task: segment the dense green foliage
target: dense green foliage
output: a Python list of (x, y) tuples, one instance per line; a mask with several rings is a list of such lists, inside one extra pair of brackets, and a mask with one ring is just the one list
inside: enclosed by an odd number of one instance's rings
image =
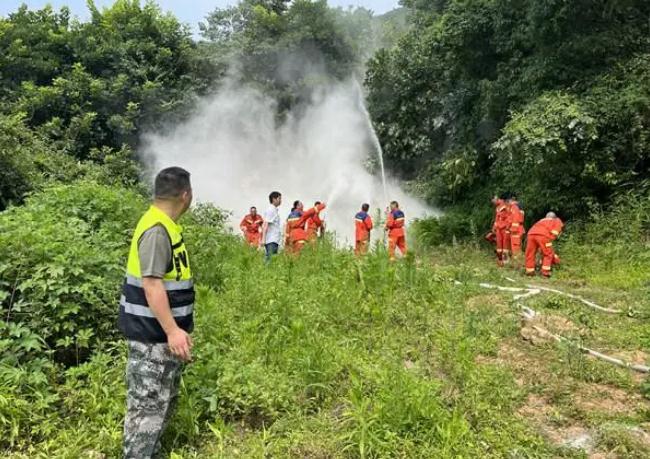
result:
[[(82, 377), (88, 365), (68, 370), (64, 368), (86, 361), (91, 355), (117, 347), (116, 311), (131, 234), (138, 218), (146, 208), (145, 200), (134, 191), (113, 185), (109, 187), (89, 180), (69, 185), (53, 186), (29, 198), (24, 206), (11, 208), (0, 215), (0, 314), (3, 319), (0, 325), (0, 449), (16, 444), (26, 447), (42, 438), (47, 438), (55, 427), (51, 415), (61, 416), (83, 410), (74, 405), (80, 380), (73, 387), (57, 383), (68, 374)], [(212, 250), (224, 228), (225, 214), (211, 206), (201, 205), (183, 222), (191, 235), (187, 244), (203, 247), (202, 251), (196, 250), (197, 274), (198, 279), (209, 280), (216, 287), (222, 280), (207, 259), (214, 259)], [(107, 403), (113, 399), (113, 386), (98, 384)], [(92, 360), (100, 359), (105, 365), (118, 354), (97, 354)], [(102, 413), (92, 411), (83, 422), (98, 422)], [(101, 378), (123, 376), (114, 370), (106, 372)], [(117, 402), (112, 409), (120, 411), (123, 407)], [(113, 428), (119, 421), (113, 419)]]
[(371, 61), (367, 78), (370, 106), (390, 167), (407, 178), (418, 177), (430, 184), (430, 197), (441, 204), (485, 205), (492, 194), (505, 190), (516, 191), (536, 217), (551, 207), (566, 217), (584, 217), (597, 205), (609, 204), (612, 191), (622, 184), (634, 183), (649, 176), (650, 152), (647, 135), (650, 125), (650, 31), (647, 26), (650, 6), (646, 1), (468, 0), (431, 2), (405, 1), (413, 10), (413, 27), (393, 49), (380, 51)]
[[(24, 362), (23, 357), (32, 357), (47, 349), (54, 352), (56, 360), (71, 363), (78, 360), (80, 349), (93, 349), (98, 343), (117, 336), (114, 324), (116, 293), (122, 277), (131, 228), (144, 208), (143, 200), (131, 191), (118, 187), (108, 188), (90, 182), (76, 185), (53, 187), (29, 199), (25, 206), (10, 209), (0, 214), (0, 259), (7, 260), (0, 265), (0, 271), (6, 287), (2, 295), (2, 315), (11, 326), (3, 331), (2, 337), (6, 338), (13, 333), (13, 327), (39, 335), (39, 343), (31, 345), (36, 353), (22, 356), (10, 347), (4, 351)], [(24, 341), (16, 341), (17, 345), (24, 348)]]
[(218, 74), (192, 39), (188, 28), (171, 15), (163, 14), (155, 3), (135, 0), (120, 0), (100, 11), (90, 0), (91, 21), (85, 22), (73, 21), (66, 7), (57, 12), (50, 7), (34, 11), (24, 6), (0, 21), (0, 173), (2, 177), (0, 188), (0, 210), (10, 203), (20, 203), (27, 192), (39, 189), (52, 180), (66, 183), (89, 174), (102, 182), (138, 187), (141, 171), (134, 152), (138, 145), (139, 135), (145, 130), (159, 127), (189, 111), (198, 94), (205, 91)]
[(33, 12), (24, 7), (0, 22), (0, 48), (4, 50), (0, 59), (3, 110), (24, 113), (29, 126), (35, 128), (61, 149), (79, 158), (87, 158), (91, 149), (106, 146), (118, 149), (124, 144), (135, 146), (138, 129), (156, 122), (189, 95), (187, 91), (192, 88), (191, 74), (196, 56), (189, 31), (172, 16), (162, 14), (156, 5), (148, 3), (143, 6), (132, 0), (121, 0), (101, 13), (90, 1), (91, 21), (83, 23), (71, 21), (67, 9), (56, 12), (49, 8)]

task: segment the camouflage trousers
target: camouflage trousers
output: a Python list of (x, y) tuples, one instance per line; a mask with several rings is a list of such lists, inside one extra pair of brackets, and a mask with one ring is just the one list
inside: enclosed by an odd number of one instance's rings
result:
[(126, 374), (127, 384), (127, 411), (124, 424), (123, 450), (125, 459), (144, 459), (158, 457), (161, 447), (160, 440), (167, 424), (173, 413), (178, 396), (179, 384), (183, 366), (180, 360), (170, 353), (167, 343), (151, 344), (134, 341), (128, 341), (128, 358)]

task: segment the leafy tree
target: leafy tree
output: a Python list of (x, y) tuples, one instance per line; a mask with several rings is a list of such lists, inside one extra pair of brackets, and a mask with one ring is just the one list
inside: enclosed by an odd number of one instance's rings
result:
[(52, 79), (70, 67), (74, 60), (72, 53), (69, 46), (71, 33), (70, 14), (68, 8), (62, 8), (57, 14), (50, 5), (39, 11), (30, 11), (24, 3), (16, 12), (11, 14), (6, 18), (0, 18), (0, 77), (0, 97), (6, 98), (19, 89), (21, 82), (30, 81), (38, 85), (45, 85), (50, 83)]
[(200, 27), (204, 38), (208, 40), (219, 62), (226, 66), (231, 66), (237, 70), (236, 75), (242, 82), (254, 84), (278, 100), (281, 113), (307, 99), (315, 87), (349, 77), (358, 62), (357, 51), (340, 18), (346, 13), (329, 8), (325, 0), (300, 0), (293, 2), (262, 2), (245, 0), (235, 6), (224, 9), (216, 9)]
[[(523, 163), (506, 168), (500, 152), (515, 126), (536, 126), (546, 135), (552, 131), (563, 139), (564, 121), (570, 122), (565, 103), (549, 94), (564, 94), (581, 113), (593, 119), (589, 126), (598, 132), (576, 159), (574, 164), (591, 157), (593, 172), (582, 171), (574, 187), (562, 189), (569, 195), (558, 196), (543, 205), (566, 205), (568, 215), (583, 215), (590, 205), (606, 204), (614, 188), (626, 180), (636, 181), (648, 176), (648, 150), (644, 133), (648, 128), (647, 79), (643, 64), (650, 53), (650, 36), (647, 19), (650, 14), (650, 4), (637, 0), (618, 2), (608, 0), (565, 2), (558, 0), (528, 0), (410, 1), (404, 3), (412, 9), (412, 29), (400, 39), (396, 47), (378, 52), (369, 63), (366, 79), (370, 108), (390, 168), (405, 178), (418, 178), (431, 184), (430, 196), (438, 203), (471, 203), (474, 198), (487, 199), (481, 193), (522, 185), (518, 191), (546, 189), (547, 179), (532, 184)], [(558, 145), (536, 148), (536, 153), (552, 162)], [(549, 114), (541, 105), (547, 96), (554, 100), (559, 113)], [(528, 203), (541, 197), (525, 196)], [(533, 132), (527, 140), (535, 144)], [(576, 145), (568, 141), (569, 152)], [(468, 163), (467, 152), (473, 152)]]
[(494, 174), (508, 189), (519, 190), (527, 205), (533, 212), (540, 214), (547, 210), (554, 210), (569, 214), (584, 213), (587, 202), (582, 201), (596, 195), (600, 188), (606, 185), (607, 174), (602, 175), (597, 152), (591, 148), (593, 141), (598, 138), (597, 122), (574, 97), (558, 93), (548, 93), (534, 101), (521, 112), (514, 115), (504, 128), (502, 137), (494, 144), (495, 161), (493, 165)]
[(125, 144), (135, 148), (140, 130), (155, 127), (188, 110), (194, 98), (194, 90), (206, 90), (211, 79), (211, 66), (200, 61), (201, 57), (188, 29), (170, 14), (164, 14), (154, 2), (148, 1), (143, 5), (137, 0), (118, 0), (110, 7), (100, 11), (92, 0), (87, 3), (92, 14), (89, 23), (70, 22), (67, 8), (56, 14), (50, 6), (40, 11), (30, 11), (24, 7), (0, 22), (0, 59), (4, 92), (0, 93), (5, 103), (3, 109), (7, 112), (24, 112), (26, 124), (52, 140), (56, 147), (84, 160), (94, 148), (111, 147), (119, 151)]

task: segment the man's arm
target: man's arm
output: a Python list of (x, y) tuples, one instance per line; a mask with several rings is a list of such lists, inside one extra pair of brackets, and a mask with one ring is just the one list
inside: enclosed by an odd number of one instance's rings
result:
[(394, 218), (392, 213), (389, 213), (386, 220), (385, 229), (388, 230), (392, 229), (394, 225)]
[(372, 220), (370, 216), (367, 216), (364, 222), (368, 231), (371, 231), (373, 228), (373, 224)]
[(262, 231), (260, 241), (260, 245), (263, 245), (266, 239), (267, 229), (268, 231), (268, 222), (265, 218), (262, 224)]
[(148, 304), (167, 336), (170, 351), (175, 355), (186, 361), (191, 360), (191, 349), (193, 345), (191, 338), (187, 333), (178, 326), (172, 314), (166, 290), (162, 279), (154, 277), (144, 277), (142, 281), (145, 294)]
[(560, 234), (561, 233), (563, 228), (563, 223), (560, 221), (556, 221), (558, 222), (554, 222), (552, 227), (550, 231), (551, 235), (551, 239), (553, 240), (557, 239)]

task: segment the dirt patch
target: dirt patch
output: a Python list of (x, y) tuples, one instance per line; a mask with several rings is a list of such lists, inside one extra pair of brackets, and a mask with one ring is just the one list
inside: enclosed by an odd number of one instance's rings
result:
[(639, 395), (626, 392), (625, 390), (612, 386), (600, 384), (582, 384), (577, 390), (573, 396), (573, 400), (576, 406), (582, 410), (588, 412), (598, 412), (607, 413), (615, 415), (633, 415), (635, 412), (650, 409), (650, 402)]
[(520, 331), (521, 337), (535, 345), (540, 345), (556, 341), (551, 334), (563, 336), (572, 336), (581, 335), (585, 333), (584, 329), (575, 325), (573, 322), (566, 318), (558, 315), (539, 314), (530, 320), (523, 321), (522, 327)]
[(634, 364), (642, 365), (646, 365), (650, 364), (650, 356), (645, 352), (638, 350), (632, 351), (621, 351), (613, 353), (613, 356), (617, 357), (627, 362)]
[(516, 384), (520, 387), (538, 383), (548, 378), (548, 372), (546, 368), (546, 362), (537, 355), (534, 355), (535, 349), (530, 347), (529, 345), (517, 339), (507, 339), (500, 343), (496, 356), (491, 356), (479, 355), (476, 359), (476, 364), (487, 364), (503, 366), (512, 369)]
[(633, 427), (627, 430), (632, 437), (636, 439), (640, 443), (646, 447), (650, 447), (650, 434), (646, 429), (639, 427)]
[[(650, 356), (648, 353), (638, 350), (633, 351), (623, 351), (613, 352), (612, 356), (616, 357), (624, 361), (629, 363), (647, 366), (650, 365)], [(648, 374), (641, 373), (636, 371), (632, 373), (632, 378), (638, 385), (648, 378)]]
[(546, 422), (547, 419), (554, 410), (553, 406), (549, 402), (545, 397), (535, 394), (529, 394), (525, 402), (517, 411), (518, 415), (533, 422), (540, 423)]
[(588, 459), (617, 459), (618, 457), (616, 454), (612, 453), (595, 452), (588, 455)]
[(563, 425), (560, 426), (553, 423), (553, 419), (556, 415), (557, 410), (549, 401), (547, 398), (536, 394), (529, 394), (524, 404), (517, 410), (517, 414), (528, 423), (534, 427), (550, 442), (557, 446), (563, 446), (576, 449), (581, 449), (589, 453), (593, 452), (595, 443), (592, 432), (588, 429), (580, 424)]

